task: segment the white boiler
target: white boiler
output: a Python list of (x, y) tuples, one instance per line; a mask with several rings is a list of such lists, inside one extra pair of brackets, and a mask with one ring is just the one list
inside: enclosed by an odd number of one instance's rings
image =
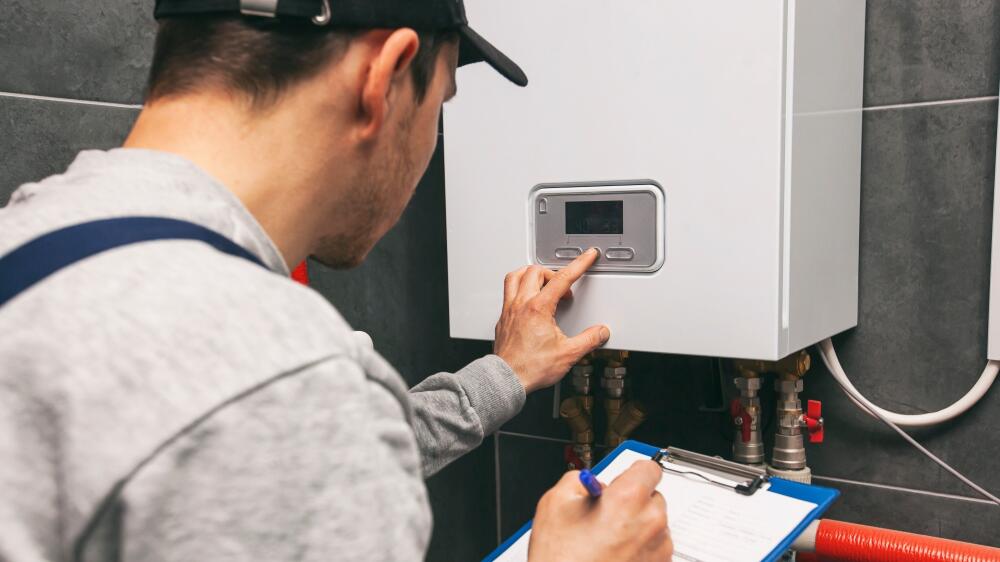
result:
[(575, 298), (561, 305), (558, 320), (569, 334), (601, 321), (612, 327), (611, 349), (775, 360), (857, 324), (861, 120), (865, 0), (466, 0), (470, 21), (525, 69), (531, 83), (524, 90), (508, 83), (483, 64), (462, 68), (458, 76), (460, 96), (445, 106), (444, 120), (450, 319), (452, 337), (491, 340), (501, 304), (504, 274), (530, 262), (557, 269), (590, 246), (602, 249), (598, 265), (575, 287)]

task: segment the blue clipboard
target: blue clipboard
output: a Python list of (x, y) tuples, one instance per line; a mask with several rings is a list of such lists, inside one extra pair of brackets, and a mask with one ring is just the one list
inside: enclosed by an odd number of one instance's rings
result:
[[(815, 520), (827, 510), (840, 493), (835, 489), (799, 483), (771, 476), (769, 491), (775, 493), (799, 499), (811, 503), (816, 504), (816, 508), (812, 510), (778, 546), (765, 557), (762, 562), (772, 562), (777, 560), (788, 550), (795, 539)], [(640, 442), (630, 440), (623, 443), (610, 453), (591, 470), (595, 475), (604, 470), (621, 452), (628, 450), (634, 451), (652, 458), (661, 452), (660, 448)], [(533, 522), (529, 521), (485, 558), (483, 562), (492, 562), (507, 550), (531, 528)]]

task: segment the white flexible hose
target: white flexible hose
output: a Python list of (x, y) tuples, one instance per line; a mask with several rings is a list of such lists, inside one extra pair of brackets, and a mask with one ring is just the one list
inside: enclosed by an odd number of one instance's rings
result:
[[(833, 348), (831, 340), (827, 339), (817, 345), (821, 358), (847, 395), (864, 411), (883, 422), (923, 454), (971, 488), (1000, 507), (1000, 499), (959, 472), (934, 454), (901, 429), (898, 424), (891, 420), (890, 416), (911, 420), (916, 417), (920, 423), (912, 425), (930, 425), (925, 423), (928, 419), (933, 420), (938, 418), (942, 421), (952, 418), (964, 412), (984, 394), (997, 375), (997, 362), (990, 361), (981, 378), (969, 393), (953, 405), (936, 413), (911, 416), (897, 414), (880, 409), (862, 396), (846, 377)], [(977, 390), (985, 381), (982, 391)], [(933, 416), (928, 418), (923, 416)]]
[(827, 339), (818, 344), (821, 358), (833, 376), (844, 389), (851, 400), (869, 415), (874, 411), (895, 424), (904, 427), (922, 427), (936, 425), (952, 419), (964, 413), (984, 396), (996, 379), (1000, 370), (1000, 362), (989, 361), (978, 381), (965, 395), (953, 404), (936, 412), (921, 414), (901, 414), (884, 410), (866, 399), (851, 383), (839, 361), (831, 340)]

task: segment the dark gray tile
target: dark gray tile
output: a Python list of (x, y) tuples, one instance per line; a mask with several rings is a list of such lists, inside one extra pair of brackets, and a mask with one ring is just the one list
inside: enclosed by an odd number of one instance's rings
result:
[(1000, 3), (995, 0), (867, 0), (867, 10), (864, 102), (867, 106), (996, 95), (1000, 78)]
[(495, 488), (494, 437), (489, 437), (479, 448), (458, 460), (427, 481), (434, 517), (434, 531), (430, 547), (425, 559), (429, 562), (464, 561), (480, 559), (496, 547), (496, 503)]
[[(439, 146), (430, 165), (401, 221), (375, 248), (361, 267), (347, 271), (335, 271), (314, 263), (310, 265), (311, 285), (329, 299), (355, 328), (370, 333), (377, 348), (403, 375), (411, 386), (438, 371), (454, 371), (491, 350), (490, 343), (449, 339), (448, 327), (447, 270), (444, 211), (443, 150)], [(494, 445), (491, 436), (479, 448), (454, 463), (428, 481), (435, 522), (435, 530), (427, 560), (469, 560), (481, 558), (496, 546), (496, 527)]]
[[(838, 339), (845, 363), (864, 392), (889, 407), (906, 409), (908, 404), (934, 409), (948, 404), (967, 390), (985, 363), (985, 338), (996, 106), (995, 102), (866, 113), (860, 328)], [(632, 394), (646, 403), (651, 414), (633, 437), (657, 445), (674, 445), (711, 454), (728, 454), (731, 444), (728, 415), (723, 412), (731, 387), (728, 374), (718, 377), (708, 359), (635, 353), (630, 360)], [(828, 443), (810, 447), (810, 464), (818, 471), (847, 478), (956, 493), (969, 493), (890, 432), (857, 412), (815, 360), (816, 370), (806, 378), (806, 396), (825, 400)], [(981, 406), (948, 427), (916, 433), (945, 457), (989, 487), (998, 488), (996, 460), (977, 452), (995, 443), (997, 393), (992, 393)], [(530, 397), (523, 412), (505, 426), (504, 430), (566, 439), (570, 434), (562, 421), (552, 419), (552, 391), (542, 391)], [(764, 392), (766, 441), (771, 441), (773, 394)], [(603, 420), (599, 406), (595, 425), (603, 436)], [(562, 396), (569, 396), (569, 384), (564, 384)]]
[[(722, 455), (729, 450), (728, 415), (719, 412), (727, 403), (727, 397), (719, 395), (719, 378), (712, 359), (643, 353), (634, 353), (629, 360), (628, 396), (641, 401), (648, 409), (648, 419), (635, 431), (634, 438), (663, 446), (672, 445)], [(503, 427), (504, 431), (566, 439), (570, 438), (569, 429), (563, 421), (552, 417), (553, 401), (553, 389), (546, 389), (529, 396), (524, 411)], [(596, 406), (594, 424), (599, 442), (603, 443), (607, 424), (602, 402), (605, 396), (599, 386), (600, 372), (600, 366), (594, 380)], [(561, 400), (573, 395), (572, 385), (567, 377), (562, 383)]]
[(524, 438), (500, 434), (499, 466), (500, 470), (500, 514), (501, 540), (505, 540), (534, 516), (535, 508), (541, 496), (559, 480), (566, 470), (563, 454), (565, 444), (546, 440)]
[[(528, 396), (525, 405), (520, 414), (504, 425), (502, 429), (506, 431), (565, 439), (569, 439), (569, 431), (564, 423), (559, 419), (552, 417), (553, 410), (554, 392), (553, 388), (539, 390)], [(561, 398), (568, 398), (571, 394), (572, 388), (567, 376), (561, 386)]]
[[(29, 0), (11, 0), (0, 5), (0, 64), (0, 90), (73, 98), (136, 103), (140, 102), (152, 51), (155, 24), (152, 19), (152, 3), (145, 0), (96, 0), (85, 3), (33, 2)], [(1000, 4), (994, 0), (868, 0), (866, 43), (865, 105), (872, 105), (996, 95), (1000, 73)]]
[(113, 102), (140, 103), (152, 53), (155, 25), (152, 18), (153, 4), (152, 0), (89, 0), (85, 2), (40, 2), (36, 0), (6, 0), (0, 3), (0, 76), (0, 91)]
[[(995, 102), (868, 112), (865, 117), (863, 169), (859, 327), (835, 339), (843, 364), (863, 394), (884, 407), (906, 413), (934, 411), (955, 401), (969, 389), (985, 366), (992, 206), (997, 106)], [(825, 398), (828, 442), (809, 453), (816, 469), (833, 476), (948, 492), (967, 493), (963, 487), (916, 453), (897, 436), (861, 414), (844, 397), (816, 361), (817, 371), (806, 379), (807, 395)], [(1000, 444), (994, 428), (1000, 421), (1000, 393), (991, 392), (980, 406), (948, 426), (914, 433), (935, 451), (990, 489), (1000, 489), (1000, 461), (982, 452)]]
[(1000, 510), (994, 505), (931, 496), (841, 483), (818, 482), (841, 490), (842, 494), (824, 517), (831, 519), (968, 542), (1000, 548)]
[[(863, 393), (885, 407), (906, 412), (930, 411), (946, 406), (968, 390), (985, 365), (990, 242), (997, 104), (992, 102), (868, 112), (865, 116), (861, 250), (861, 316), (858, 328), (835, 339), (845, 366)], [(807, 376), (805, 397), (824, 400), (828, 442), (809, 448), (810, 465), (818, 472), (832, 476), (949, 493), (970, 494), (968, 490), (874, 420), (865, 417), (845, 397), (816, 360), (814, 371)], [(702, 359), (636, 353), (630, 363), (634, 393), (649, 405), (650, 417), (636, 432), (635, 438), (659, 445), (674, 445), (714, 454), (729, 453), (728, 415), (705, 410), (726, 403), (705, 389), (712, 378), (712, 363)], [(995, 429), (1000, 423), (1000, 393), (991, 391), (982, 404), (952, 424), (913, 433), (944, 458), (991, 490), (1000, 490), (1000, 462), (987, 452), (1000, 444)], [(524, 411), (504, 428), (508, 430), (568, 439), (569, 432), (560, 421), (551, 419), (551, 392), (531, 397)], [(772, 394), (765, 391), (766, 421), (769, 425)]]
[[(720, 383), (720, 375), (714, 361), (708, 358), (636, 353), (632, 355), (629, 362), (632, 381), (631, 399), (642, 401), (648, 411), (648, 417), (632, 435), (633, 439), (662, 447), (673, 446), (713, 455), (727, 456), (731, 453), (732, 434), (728, 406), (731, 382), (731, 375), (722, 375), (725, 385)], [(602, 419), (599, 427), (603, 433), (606, 424)]]
[(0, 96), (0, 205), (6, 205), (10, 195), (20, 184), (39, 180), (50, 175), (64, 171), (79, 151), (86, 149), (109, 149), (120, 145), (138, 114), (137, 110), (59, 102), (42, 101)]
[[(995, 546), (1000, 546), (1000, 536), (995, 532), (1000, 526), (1000, 510), (988, 504), (882, 489), (873, 487), (823, 481), (817, 483), (839, 489), (842, 495), (827, 514), (826, 518)], [(501, 504), (501, 526), (503, 538), (508, 537), (534, 515), (535, 506), (541, 495), (557, 481), (564, 471), (561, 461), (562, 443), (500, 435)]]

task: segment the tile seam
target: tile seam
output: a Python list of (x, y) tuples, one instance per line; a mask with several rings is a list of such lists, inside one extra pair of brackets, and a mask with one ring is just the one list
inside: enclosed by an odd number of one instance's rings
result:
[[(961, 501), (986, 505), (994, 505), (989, 500), (972, 497), (897, 486), (832, 477), (817, 475), (813, 475), (814, 480), (869, 487), (893, 491), (929, 496), (957, 501)], [(501, 431), (497, 434), (515, 437), (562, 443), (569, 443), (569, 440), (555, 438), (508, 431)]]
[(113, 102), (106, 102), (46, 96), (8, 92), (0, 92), (0, 97), (31, 100), (36, 101), (46, 101), (60, 103), (65, 103), (92, 106), (134, 110), (138, 109), (142, 109), (143, 105), (117, 103)]
[[(1000, 96), (979, 96), (981, 97), (961, 98), (953, 99), (868, 106), (863, 107), (862, 110), (867, 112), (926, 107), (953, 105), (982, 102), (997, 101)], [(127, 109), (141, 109), (143, 104), (130, 104), (48, 96), (0, 91), (0, 97), (8, 97), (13, 98), (76, 104)], [(443, 130), (438, 134), (443, 136)]]
[(984, 96), (980, 97), (966, 98), (944, 100), (906, 103), (862, 107), (862, 111), (868, 112), (915, 108), (954, 105), (995, 101), (1000, 99), (1000, 96)]
[(571, 443), (571, 441), (569, 440), (537, 435), (505, 431), (499, 431), (498, 433), (502, 435), (547, 441), (565, 444)]
[(978, 498), (925, 490), (916, 489), (899, 486), (866, 482), (840, 478), (814, 475), (813, 480), (876, 488), (891, 491), (936, 497), (938, 498), (986, 505), (990, 506), (994, 505), (993, 502), (987, 500)]
[(494, 453), (495, 475), (495, 492), (496, 514), (496, 540), (497, 548), (502, 543), (501, 510), (501, 491), (500, 468), (500, 431), (494, 434)]

